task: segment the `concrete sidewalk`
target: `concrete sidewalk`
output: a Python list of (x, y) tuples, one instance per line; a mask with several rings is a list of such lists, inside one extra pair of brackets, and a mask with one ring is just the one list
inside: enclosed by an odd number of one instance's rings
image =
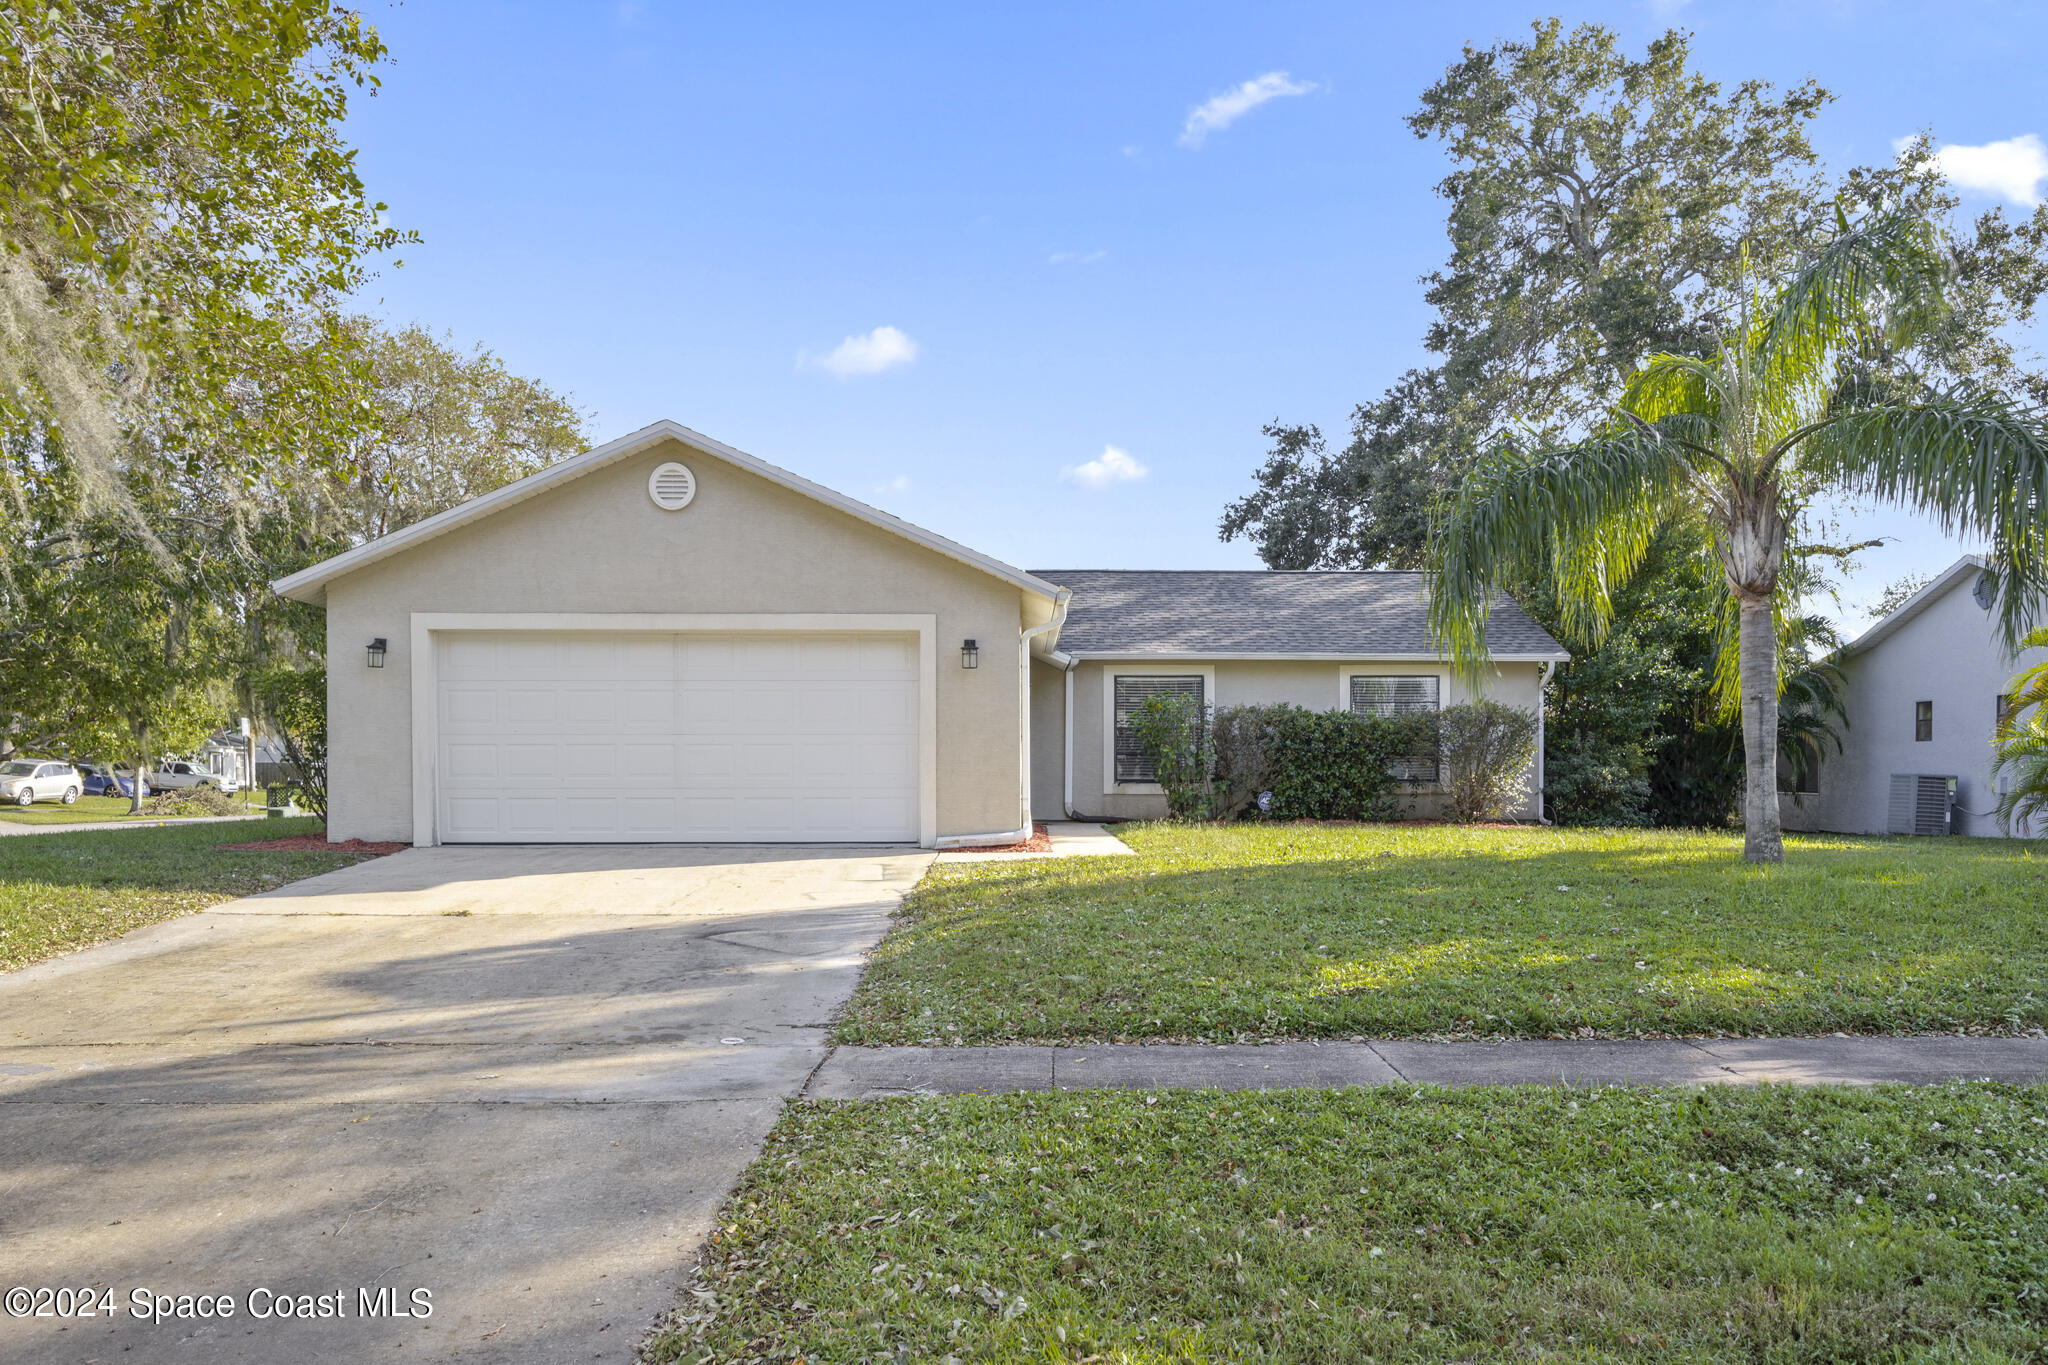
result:
[(972, 849), (954, 849), (939, 853), (936, 860), (941, 864), (978, 863), (1073, 857), (1130, 856), (1135, 852), (1098, 822), (1046, 821), (1047, 831), (1053, 846), (1049, 852), (983, 851)]
[(1153, 1044), (942, 1048), (839, 1047), (816, 1073), (805, 1093), (816, 1098), (873, 1099), (916, 1094), (988, 1093), (1105, 1088), (1144, 1089), (1173, 1088), (1266, 1089), (1391, 1084), (1475, 1085), (1498, 1084), (1634, 1085), (1935, 1083), (1952, 1079), (2048, 1082), (2048, 1037), (1989, 1038), (1932, 1036), (1600, 1041), (1425, 1042), (1421, 1041), (1304, 1042), (1235, 1046)]

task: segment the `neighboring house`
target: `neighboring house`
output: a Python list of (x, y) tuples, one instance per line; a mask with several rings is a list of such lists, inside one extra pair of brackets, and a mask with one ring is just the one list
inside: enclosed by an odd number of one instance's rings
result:
[[(1997, 622), (1978, 592), (1985, 559), (1967, 555), (1841, 650), (1846, 725), (1836, 719), (1843, 746), (1839, 754), (1829, 745), (1816, 774), (1797, 784), (1810, 790), (1781, 792), (1781, 812), (1787, 829), (1863, 834), (1909, 833), (1929, 812), (1919, 804), (1920, 783), (1898, 779), (1954, 779), (1952, 833), (1994, 836), (2006, 833), (1992, 813), (1999, 793), (1991, 774), (1993, 736), (2012, 675), (2040, 659), (2042, 650), (2011, 656), (2000, 642)], [(1916, 795), (1913, 805), (1894, 807), (1894, 783)], [(1781, 771), (1780, 790), (1796, 785)]]
[[(1034, 574), (1012, 567), (672, 423), (661, 422), (277, 582), (279, 593), (327, 608), (330, 837), (441, 842), (900, 842), (942, 847), (1019, 840), (1037, 816), (1163, 814), (1163, 799), (1117, 747), (1115, 713), (1147, 687), (1200, 687), (1204, 702), (1279, 701), (1386, 711), (1449, 704), (1465, 695), (1428, 645), (1419, 578), (1398, 574)], [(1566, 654), (1505, 601), (1495, 615), (1492, 695), (1535, 708), (1543, 672)], [(1531, 765), (1523, 814), (1534, 816), (1541, 773)], [(1418, 808), (1430, 806), (1429, 772), (1417, 756)]]

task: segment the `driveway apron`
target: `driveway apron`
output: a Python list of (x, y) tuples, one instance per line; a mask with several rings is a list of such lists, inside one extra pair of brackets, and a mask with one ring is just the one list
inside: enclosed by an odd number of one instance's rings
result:
[(628, 1361), (655, 1316), (674, 1303), (689, 1260), (780, 1110), (825, 1057), (827, 1026), (929, 853), (861, 848), (496, 847), (418, 849), (324, 875), (0, 978), (0, 1289), (88, 1290), (95, 1316), (0, 1316), (0, 1357), (10, 1361)]

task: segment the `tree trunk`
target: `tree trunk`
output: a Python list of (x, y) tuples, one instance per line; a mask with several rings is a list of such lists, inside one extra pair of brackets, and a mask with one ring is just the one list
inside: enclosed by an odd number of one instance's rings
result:
[(1788, 530), (1774, 485), (1736, 487), (1732, 492), (1728, 521), (1722, 526), (1719, 548), (1727, 580), (1738, 605), (1739, 702), (1745, 753), (1745, 778), (1742, 808), (1745, 830), (1744, 858), (1751, 863), (1780, 863), (1784, 858), (1776, 779), (1777, 771), (1779, 678), (1773, 605)]
[(149, 725), (144, 722), (131, 725), (131, 732), (135, 740), (134, 763), (134, 775), (132, 785), (130, 815), (139, 814), (142, 808), (145, 771), (148, 766), (148, 745)]
[(1779, 863), (1784, 860), (1777, 781), (1779, 707), (1775, 628), (1771, 600), (1744, 597), (1739, 602), (1739, 657), (1742, 694), (1740, 700), (1746, 768), (1742, 809), (1745, 831), (1744, 860), (1754, 863)]

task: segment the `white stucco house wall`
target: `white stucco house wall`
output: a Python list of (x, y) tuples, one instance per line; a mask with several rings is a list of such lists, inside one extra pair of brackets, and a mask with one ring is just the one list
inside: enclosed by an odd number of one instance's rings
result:
[[(1781, 814), (1788, 829), (1861, 834), (1893, 833), (1890, 797), (1895, 774), (1955, 778), (1952, 834), (1996, 837), (2006, 834), (1992, 813), (1999, 792), (1991, 772), (1993, 735), (2010, 678), (2044, 656), (2038, 649), (2014, 657), (2001, 643), (1997, 623), (1977, 589), (1987, 561), (1967, 555), (1841, 650), (1847, 725), (1841, 729), (1842, 751), (1827, 750), (1809, 791), (1781, 793)], [(2048, 828), (2013, 833), (2048, 834)]]
[[(326, 608), (329, 674), (329, 837), (436, 843), (626, 842), (996, 844), (1028, 837), (1034, 817), (1163, 815), (1164, 797), (1116, 751), (1119, 687), (1126, 702), (1146, 685), (1199, 689), (1206, 702), (1293, 701), (1316, 708), (1442, 707), (1467, 695), (1428, 644), (1420, 578), (1399, 574), (1173, 574), (1020, 570), (671, 422), (660, 422), (276, 582), (278, 593)], [(1490, 630), (1499, 652), (1482, 692), (1540, 712), (1541, 677), (1565, 652), (1504, 600)], [(1526, 816), (1538, 813), (1540, 758), (1524, 776)], [(1432, 784), (1410, 784), (1416, 810), (1432, 809)]]

